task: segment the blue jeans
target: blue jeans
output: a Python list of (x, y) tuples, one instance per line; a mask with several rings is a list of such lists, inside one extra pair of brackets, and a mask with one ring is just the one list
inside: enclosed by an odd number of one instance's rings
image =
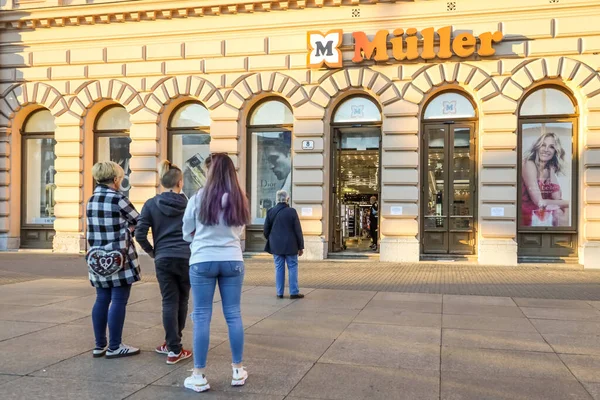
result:
[(106, 330), (108, 325), (110, 340), (108, 344), (110, 350), (116, 350), (122, 344), (122, 335), (126, 312), (126, 307), (130, 295), (131, 285), (108, 288), (96, 288), (97, 294), (97, 298), (92, 310), (92, 322), (95, 335), (96, 347), (101, 348), (106, 347), (107, 343)]
[(287, 262), (289, 273), (289, 291), (290, 295), (294, 295), (299, 294), (298, 273), (298, 255), (274, 255), (275, 268), (276, 272), (276, 291), (278, 296), (283, 296), (285, 283), (285, 266)]
[(217, 261), (197, 263), (190, 266), (190, 280), (192, 291), (194, 308), (192, 314), (192, 319), (194, 324), (193, 341), (194, 368), (205, 368), (209, 347), (210, 325), (212, 314), (213, 302), (216, 283), (218, 282), (221, 297), (223, 313), (228, 326), (229, 339), (233, 364), (241, 363), (243, 358), (244, 332), (240, 307), (242, 287), (244, 276), (244, 264), (240, 261)]

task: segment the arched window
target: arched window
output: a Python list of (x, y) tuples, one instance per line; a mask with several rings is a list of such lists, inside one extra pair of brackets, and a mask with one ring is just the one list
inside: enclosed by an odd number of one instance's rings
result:
[(129, 164), (131, 159), (129, 129), (131, 125), (130, 116), (126, 109), (119, 105), (114, 105), (108, 107), (101, 111), (95, 122), (94, 132), (95, 140), (95, 162), (104, 161), (114, 161), (122, 167), (125, 173), (125, 177), (121, 185), (122, 191), (125, 195), (129, 195), (130, 186), (130, 182), (129, 178), (131, 171)]
[(371, 100), (365, 97), (355, 96), (346, 100), (339, 105), (335, 111), (333, 121), (335, 123), (371, 122), (381, 122), (381, 113), (377, 105)]
[(445, 92), (432, 99), (427, 106), (424, 115), (424, 120), (437, 119), (470, 118), (474, 118), (476, 115), (475, 110), (471, 102), (466, 97), (459, 93), (455, 92)]
[(210, 154), (210, 126), (211, 122), (209, 112), (202, 104), (194, 102), (188, 102), (182, 104), (175, 110), (170, 119), (168, 125), (169, 143), (169, 157), (171, 161), (182, 169), (184, 174), (184, 186), (183, 191), (189, 197), (193, 196), (198, 190), (203, 187), (206, 181), (206, 172), (204, 168), (204, 161)]
[(563, 115), (571, 115), (575, 114), (575, 107), (571, 99), (561, 90), (554, 88), (542, 88), (530, 93), (522, 103), (520, 111), (520, 116), (540, 116)]
[(519, 112), (519, 181), (521, 190), (519, 202), (519, 255), (523, 257), (568, 257), (577, 255), (577, 156), (577, 144), (576, 135), (577, 117), (575, 103), (565, 92), (557, 87), (541, 87), (528, 94), (522, 102)]
[(22, 169), (23, 173), (22, 186), (23, 209), (22, 226), (22, 247), (52, 247), (53, 223), (55, 218), (54, 211), (55, 200), (54, 196), (56, 171), (54, 167), (55, 161), (55, 147), (54, 132), (56, 128), (52, 114), (47, 109), (42, 109), (30, 115), (25, 122), (22, 132)]
[(251, 207), (251, 223), (256, 225), (264, 223), (267, 210), (275, 205), (275, 197), (278, 190), (285, 189), (291, 197), (292, 185), (292, 136), (293, 114), (288, 105), (282, 101), (275, 99), (270, 99), (260, 103), (251, 111), (248, 121), (248, 157), (250, 174), (248, 179)]

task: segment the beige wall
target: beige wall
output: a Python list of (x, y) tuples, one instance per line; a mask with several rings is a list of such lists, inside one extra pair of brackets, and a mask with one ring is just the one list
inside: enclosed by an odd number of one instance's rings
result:
[[(477, 106), (478, 118), (479, 205), (478, 262), (485, 264), (515, 264), (517, 260), (517, 109), (526, 93), (538, 86), (552, 82), (568, 89), (579, 107), (579, 225), (580, 261), (588, 267), (600, 267), (600, 144), (595, 131), (600, 130), (600, 57), (599, 4), (595, 1), (563, 0), (555, 5), (539, 0), (494, 2), (462, 0), (457, 11), (447, 11), (447, 1), (415, 1), (334, 7), (312, 2), (268, 2), (272, 11), (258, 10), (255, 3), (208, 7), (205, 0), (195, 8), (192, 1), (166, 3), (148, 0), (110, 5), (69, 6), (56, 9), (1, 13), (0, 22), (10, 28), (2, 32), (0, 47), (0, 246), (11, 248), (18, 245), (20, 217), (20, 124), (35, 107), (45, 106), (55, 115), (57, 148), (56, 235), (54, 247), (57, 251), (81, 251), (84, 229), (84, 203), (91, 193), (90, 169), (93, 158), (93, 119), (104, 106), (113, 102), (123, 105), (131, 114), (132, 189), (130, 197), (138, 208), (157, 191), (156, 163), (166, 155), (166, 121), (177, 104), (190, 98), (200, 101), (211, 111), (211, 150), (230, 152), (240, 169), (240, 176), (245, 180), (245, 127), (248, 110), (265, 96), (281, 96), (292, 106), (294, 114), (294, 207), (313, 207), (313, 217), (302, 217), (308, 256), (317, 260), (327, 255), (329, 209), (329, 123), (334, 106), (350, 94), (365, 93), (378, 102), (383, 112), (383, 143), (394, 143), (382, 153), (382, 185), (381, 259), (387, 261), (416, 261), (419, 257), (419, 224), (420, 202), (419, 143), (421, 106), (437, 92), (455, 88), (470, 96)], [(500, 30), (506, 35), (493, 57), (409, 63), (352, 64), (351, 31), (363, 31), (373, 35), (378, 29), (442, 27), (448, 25), (475, 33)], [(306, 31), (344, 28), (344, 70), (306, 70)], [(505, 206), (505, 217), (491, 217), (492, 206)], [(315, 140), (315, 150), (301, 150), (301, 139)], [(390, 216), (390, 206), (403, 206), (404, 216)], [(351, 17), (354, 8), (360, 9), (360, 18)]]

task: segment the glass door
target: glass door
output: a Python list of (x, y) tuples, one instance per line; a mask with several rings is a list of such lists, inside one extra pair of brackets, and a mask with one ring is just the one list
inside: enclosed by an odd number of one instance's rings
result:
[(341, 144), (341, 134), (339, 130), (335, 128), (333, 137), (332, 168), (331, 170), (334, 175), (333, 177), (332, 194), (333, 213), (332, 232), (332, 252), (338, 252), (344, 250), (343, 237), (343, 227), (344, 223), (343, 218), (345, 214), (345, 210), (343, 210), (343, 197), (341, 179), (340, 168), (339, 168)]
[(461, 254), (465, 255), (474, 254), (475, 244), (475, 214), (474, 210), (476, 185), (474, 156), (475, 152), (473, 134), (473, 125), (467, 123), (453, 124), (429, 124), (424, 126), (424, 158), (425, 172), (423, 191), (423, 237), (422, 244), (423, 252), (427, 254)]

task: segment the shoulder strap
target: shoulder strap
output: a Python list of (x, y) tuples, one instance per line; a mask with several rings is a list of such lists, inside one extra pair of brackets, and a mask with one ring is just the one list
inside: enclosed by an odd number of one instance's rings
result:
[(273, 218), (272, 225), (274, 226), (276, 219), (278, 215), (281, 211), (287, 207), (287, 206), (280, 208), (277, 212)]

